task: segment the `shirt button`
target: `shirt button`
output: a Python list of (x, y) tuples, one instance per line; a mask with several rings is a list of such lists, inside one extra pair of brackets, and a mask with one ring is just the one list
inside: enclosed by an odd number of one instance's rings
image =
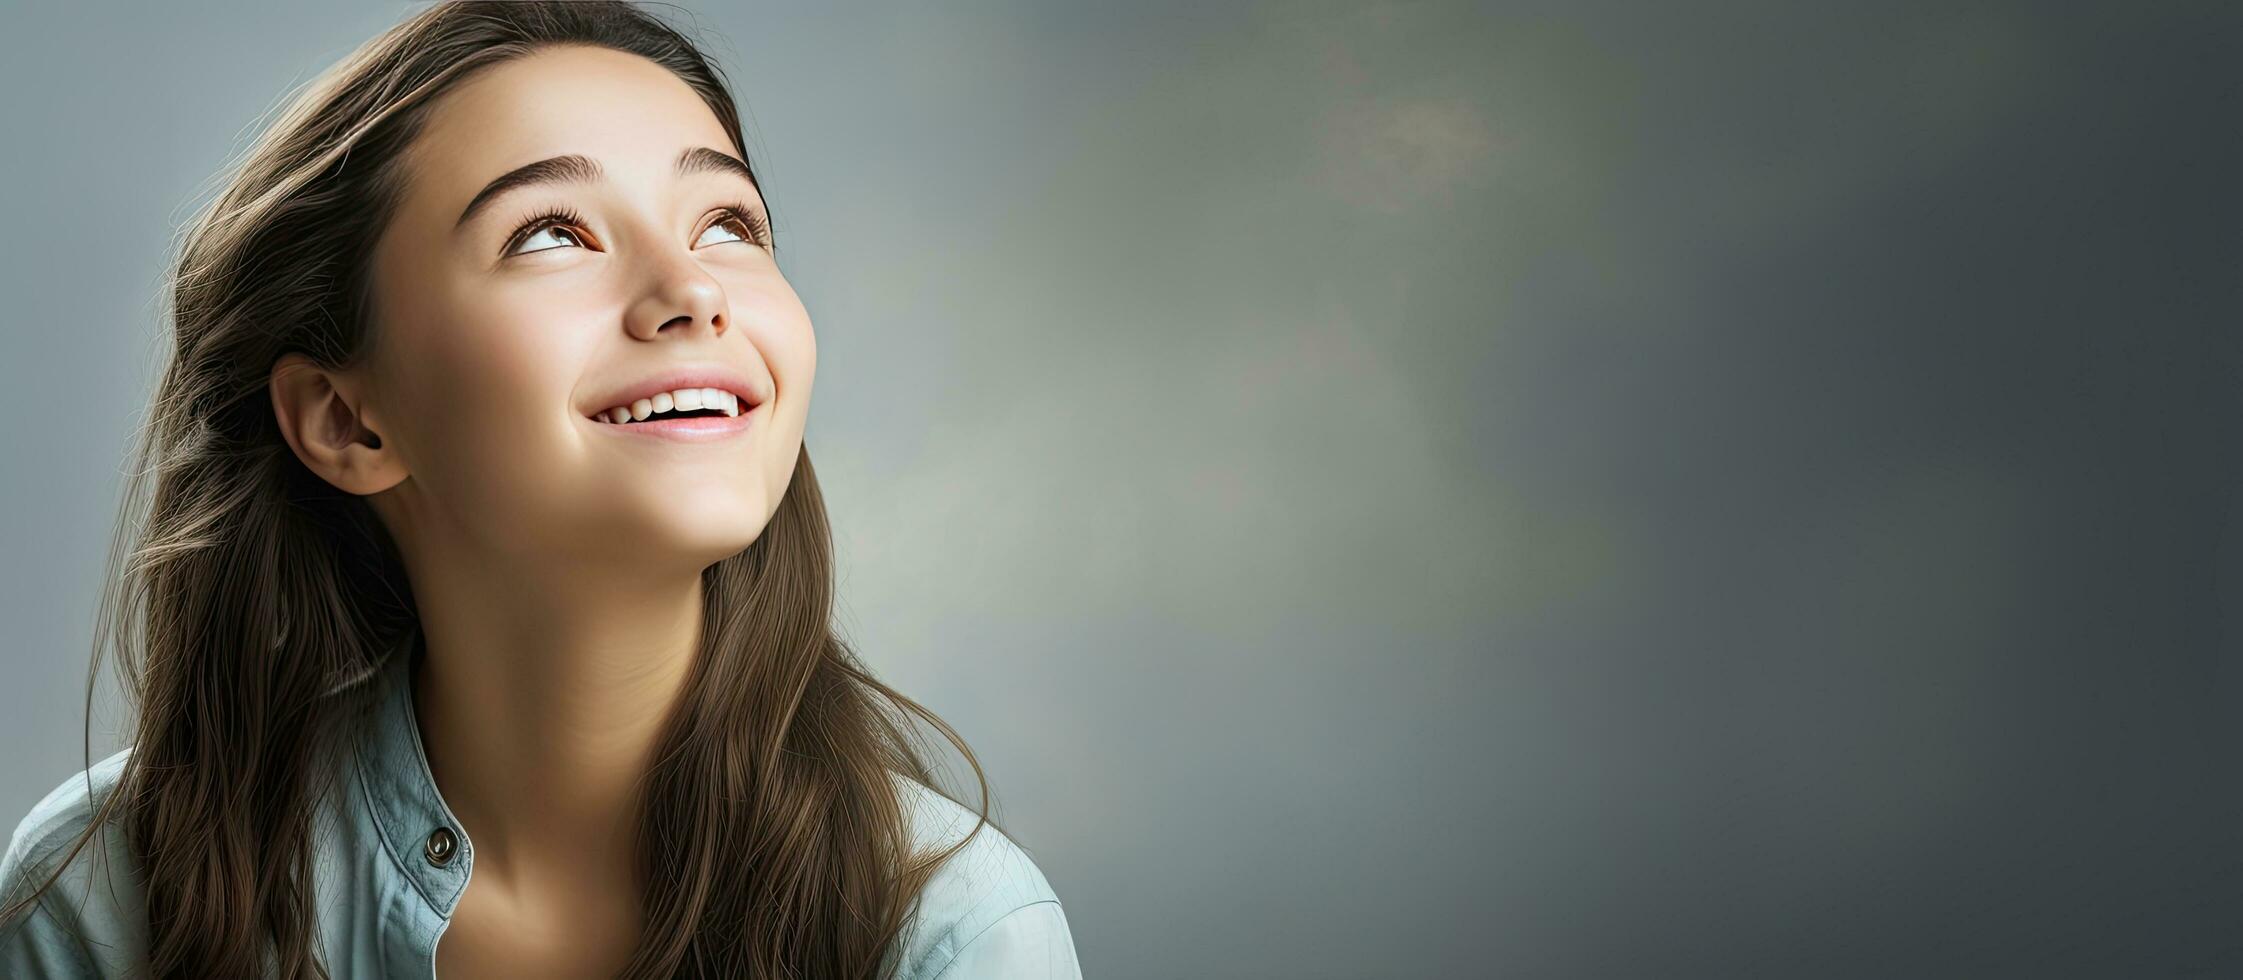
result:
[(426, 855), (430, 862), (438, 866), (447, 865), (454, 855), (457, 843), (455, 833), (449, 827), (438, 827), (427, 839), (425, 849)]

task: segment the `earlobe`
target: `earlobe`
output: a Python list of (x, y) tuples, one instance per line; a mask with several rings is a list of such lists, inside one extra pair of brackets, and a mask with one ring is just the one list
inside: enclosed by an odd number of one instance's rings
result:
[(278, 426), (293, 452), (306, 467), (336, 488), (360, 495), (376, 493), (398, 482), (396, 454), (385, 450), (383, 440), (358, 411), (359, 400), (352, 395), (353, 384), (297, 353), (288, 353), (275, 363), (268, 388)]

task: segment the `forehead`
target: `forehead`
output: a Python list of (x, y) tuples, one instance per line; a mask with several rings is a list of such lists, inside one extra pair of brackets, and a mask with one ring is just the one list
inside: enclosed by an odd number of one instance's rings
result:
[(684, 146), (708, 146), (732, 152), (732, 139), (697, 93), (671, 72), (640, 56), (604, 48), (571, 45), (544, 49), (486, 69), (440, 97), (409, 154), (414, 178), (407, 197), (439, 211), (447, 205), (455, 215), (487, 180), (525, 163), (576, 152), (598, 160), (611, 180), (628, 183), (668, 181), (673, 159)]

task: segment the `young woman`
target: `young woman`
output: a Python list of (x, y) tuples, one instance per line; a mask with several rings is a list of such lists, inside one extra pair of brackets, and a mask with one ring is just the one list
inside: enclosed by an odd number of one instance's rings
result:
[[(174, 343), (141, 447), (145, 464), (127, 499), (140, 529), (103, 600), (138, 719), (134, 744), (58, 786), (20, 823), (1, 866), (0, 975), (11, 977), (1079, 977), (1059, 900), (1033, 861), (987, 815), (987, 784), (970, 750), (943, 721), (871, 676), (833, 631), (829, 530), (803, 437), (817, 355), (809, 315), (776, 264), (772, 225), (722, 74), (680, 32), (622, 2), (437, 4), (372, 41), (305, 89), (186, 235), (171, 293)], [(936, 790), (907, 714), (930, 721), (973, 762), (984, 806), (971, 810)]]

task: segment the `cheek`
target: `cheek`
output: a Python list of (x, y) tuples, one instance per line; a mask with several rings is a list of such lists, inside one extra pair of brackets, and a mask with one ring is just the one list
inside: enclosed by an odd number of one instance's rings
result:
[(748, 340), (771, 378), (777, 401), (764, 409), (770, 413), (752, 455), (769, 505), (775, 508), (791, 482), (799, 459), (815, 380), (816, 350), (814, 330), (804, 307), (782, 281), (778, 289), (764, 291), (752, 307), (736, 302), (734, 310), (749, 331)]
[(421, 457), (422, 476), (464, 489), (464, 484), (504, 485), (535, 471), (539, 463), (560, 450), (555, 441), (568, 435), (574, 409), (571, 398), (582, 354), (571, 345), (588, 332), (496, 304), (428, 310), (407, 325), (389, 369), (401, 399), (392, 411), (408, 428), (409, 455)]
[(461, 286), (423, 321), (427, 356), (421, 365), (407, 365), (444, 378), (454, 401), (470, 401), (503, 414), (564, 410), (598, 332), (578, 312), (597, 308), (591, 298), (550, 286), (487, 280), (471, 287)]
[(805, 317), (771, 344), (767, 358), (778, 398), (771, 426), (772, 437), (763, 461), (774, 480), (774, 488), (783, 488), (789, 479), (803, 441), (808, 416), (813, 400), (816, 360), (815, 338)]
[(815, 331), (807, 311), (798, 298), (781, 280), (777, 290), (764, 294), (754, 309), (747, 311), (742, 321), (750, 325), (751, 340), (771, 375), (781, 400), (807, 403), (814, 381), (817, 354)]

